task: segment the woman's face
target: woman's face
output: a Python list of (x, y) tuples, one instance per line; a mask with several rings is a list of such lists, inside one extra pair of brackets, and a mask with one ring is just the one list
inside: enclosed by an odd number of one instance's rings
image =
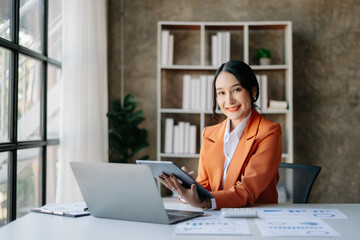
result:
[[(219, 106), (222, 111), (231, 121), (231, 130), (232, 130), (247, 117), (252, 109), (252, 105), (251, 100), (249, 94), (246, 89), (242, 87), (238, 80), (231, 73), (225, 72), (221, 72), (218, 76), (215, 83), (216, 95), (216, 99)], [(255, 92), (256, 95), (256, 89)]]

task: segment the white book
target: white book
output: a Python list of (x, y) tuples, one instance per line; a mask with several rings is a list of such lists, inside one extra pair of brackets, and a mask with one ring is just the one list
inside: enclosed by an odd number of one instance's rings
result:
[(262, 92), (262, 100), (261, 107), (262, 105), (262, 110), (267, 110), (268, 106), (268, 79), (267, 75), (261, 75), (261, 85), (262, 89), (261, 94)]
[(196, 152), (196, 125), (190, 125), (190, 132), (189, 143), (190, 141), (189, 146), (189, 153), (191, 154), (195, 154)]
[(196, 94), (197, 96), (196, 87), (196, 83), (195, 79), (191, 78), (190, 85), (191, 86), (190, 89), (190, 109), (194, 110), (195, 108), (196, 110)]
[(191, 80), (191, 109), (196, 110), (200, 109), (200, 79), (198, 78), (194, 78), (192, 79)]
[(173, 59), (174, 43), (174, 37), (171, 33), (169, 36), (169, 40), (168, 55), (168, 65), (171, 65), (169, 66), (173, 65)]
[(211, 47), (212, 45), (211, 52), (212, 66), (219, 66), (217, 65), (218, 57), (218, 37), (216, 35), (212, 35), (212, 36), (211, 40), (212, 38)]
[(189, 154), (190, 152), (189, 148), (190, 146), (190, 140), (189, 142), (190, 136), (190, 124), (189, 122), (185, 122), (184, 133), (184, 152), (185, 154)]
[(179, 136), (180, 138), (179, 133), (180, 135), (179, 129), (179, 125), (175, 125), (174, 128), (174, 132), (173, 147), (173, 152), (176, 153), (180, 153), (179, 148)]
[(179, 152), (180, 153), (184, 153), (184, 136), (185, 126), (185, 122), (180, 121), (178, 125), (179, 125), (179, 150), (178, 148)]
[(268, 109), (286, 110), (288, 106), (287, 102), (285, 101), (269, 100), (269, 105)]
[(195, 101), (196, 105), (195, 103), (195, 109), (198, 110), (199, 110), (201, 106), (200, 107), (201, 101), (201, 90), (200, 79), (198, 78), (196, 79), (195, 80), (195, 88), (196, 88), (195, 90), (196, 94)]
[(255, 103), (261, 110), (262, 108), (262, 104), (261, 106), (262, 100), (262, 92), (261, 79), (261, 75), (256, 75), (257, 81), (258, 81), (259, 89), (259, 96), (256, 102)]
[(162, 66), (166, 66), (168, 63), (168, 56), (169, 38), (169, 31), (167, 30), (163, 30), (161, 33), (161, 55), (162, 57), (161, 62)]
[(227, 41), (226, 36), (226, 32), (222, 32), (221, 34), (222, 38), (222, 62), (220, 63), (223, 63), (227, 61), (226, 58), (226, 47)]
[(202, 110), (206, 110), (207, 92), (207, 75), (201, 75), (200, 78), (200, 109)]
[(182, 98), (183, 96), (182, 103), (182, 108), (185, 109), (191, 109), (191, 76), (189, 75), (184, 75), (183, 78), (183, 93)]
[(211, 111), (213, 102), (213, 98), (212, 94), (213, 96), (212, 88), (213, 80), (214, 76), (212, 75), (207, 75), (207, 98), (206, 102), (207, 106), (206, 109)]
[(217, 56), (218, 54), (217, 62), (217, 66), (220, 66), (221, 65), (223, 61), (222, 62), (223, 57), (222, 44), (223, 40), (222, 42), (222, 36), (221, 32), (219, 32), (217, 33), (218, 41), (218, 45), (217, 43), (218, 49), (217, 53), (218, 52)]
[(223, 62), (226, 62), (230, 60), (230, 56), (231, 50), (230, 48), (231, 44), (231, 39), (230, 32), (226, 32), (224, 33), (225, 37), (225, 59), (224, 59), (225, 61)]
[(165, 121), (165, 153), (172, 153), (173, 151), (173, 135), (174, 127), (174, 119), (170, 118), (166, 118)]

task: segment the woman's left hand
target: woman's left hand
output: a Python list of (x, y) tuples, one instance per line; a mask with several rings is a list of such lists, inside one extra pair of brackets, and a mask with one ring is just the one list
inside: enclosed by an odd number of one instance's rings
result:
[(169, 177), (164, 174), (160, 175), (163, 179), (159, 178), (162, 183), (168, 188), (173, 191), (176, 191), (181, 197), (183, 199), (189, 204), (194, 207), (198, 207), (200, 208), (205, 206), (206, 202), (205, 200), (200, 199), (198, 193), (197, 194), (196, 184), (192, 184), (189, 190), (182, 186), (180, 180), (178, 179), (174, 176), (173, 175)]

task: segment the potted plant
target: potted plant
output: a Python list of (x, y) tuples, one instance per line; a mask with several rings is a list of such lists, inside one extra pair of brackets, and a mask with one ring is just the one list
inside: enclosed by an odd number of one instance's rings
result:
[[(112, 110), (107, 113), (110, 125), (109, 134), (109, 162), (126, 163), (131, 163), (135, 162), (134, 155), (144, 148), (149, 146), (147, 138), (148, 135), (146, 129), (140, 129), (138, 125), (145, 120), (143, 116), (143, 110), (135, 111), (137, 104), (135, 99), (132, 95), (128, 94), (124, 97), (123, 107), (120, 100), (116, 100), (112, 101)], [(150, 158), (146, 155), (138, 159), (146, 159)]]
[(256, 57), (259, 61), (260, 65), (270, 65), (272, 56), (272, 52), (268, 49), (270, 48), (262, 47), (264, 48), (257, 49), (256, 53)]

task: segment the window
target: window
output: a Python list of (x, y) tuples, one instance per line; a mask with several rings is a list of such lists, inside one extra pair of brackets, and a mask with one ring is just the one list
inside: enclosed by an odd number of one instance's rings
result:
[(62, 22), (61, 7), (61, 0), (0, 0), (1, 4), (0, 15), (0, 226), (26, 214), (34, 207), (55, 201), (57, 175), (59, 134), (60, 93), (61, 85), (61, 46), (62, 42), (61, 31)]

